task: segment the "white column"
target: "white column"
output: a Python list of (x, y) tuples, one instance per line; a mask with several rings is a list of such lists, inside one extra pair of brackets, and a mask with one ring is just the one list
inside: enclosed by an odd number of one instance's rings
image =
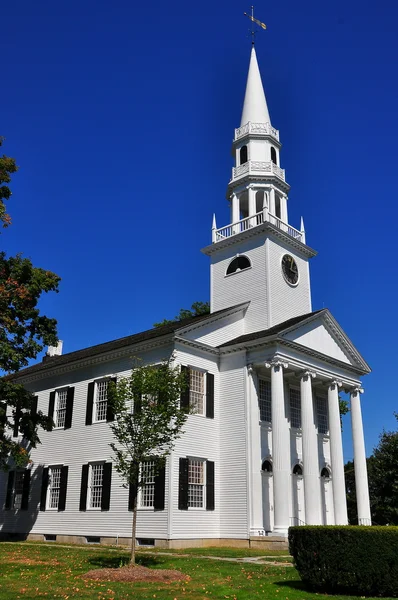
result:
[(237, 195), (236, 194), (232, 194), (232, 212), (231, 216), (232, 220), (232, 223), (237, 223), (240, 219), (239, 203), (239, 199)]
[(248, 401), (249, 415), (248, 422), (250, 430), (249, 437), (250, 467), (249, 487), (250, 509), (250, 535), (253, 536), (265, 535), (263, 520), (262, 485), (261, 458), (261, 431), (259, 423), (260, 419), (259, 407), (256, 381), (257, 377), (252, 365), (248, 365)]
[(269, 197), (270, 198), (269, 211), (272, 215), (275, 215), (275, 189), (272, 187), (271, 186)]
[(320, 502), (320, 480), (317, 433), (314, 420), (312, 388), (311, 380), (316, 374), (310, 371), (305, 371), (300, 380), (301, 401), (302, 441), (303, 467), (303, 474), (305, 501), (306, 524), (311, 525), (318, 525), (322, 523), (321, 519)]
[(288, 222), (287, 203), (287, 196), (288, 195), (284, 194), (280, 196), (281, 210), (281, 218), (283, 222), (287, 224)]
[[(254, 216), (256, 213), (256, 201), (255, 196), (256, 194), (256, 190), (249, 186), (248, 191), (248, 212), (249, 216)], [(254, 218), (250, 219), (250, 226), (253, 227), (257, 225), (256, 220), (257, 219)]]
[(271, 369), (271, 403), (272, 425), (272, 449), (273, 471), (274, 509), (274, 526), (273, 535), (287, 536), (289, 523), (290, 472), (291, 470), (290, 459), (290, 437), (288, 421), (286, 417), (283, 374), (283, 368), (287, 368), (287, 364), (277, 360), (270, 363), (266, 363), (265, 366)]
[(333, 500), (335, 525), (344, 525), (348, 524), (344, 469), (343, 449), (342, 440), (340, 415), (339, 404), (338, 389), (341, 383), (334, 381), (328, 386), (328, 410), (329, 426), (330, 450), (332, 473)]
[(359, 525), (371, 525), (371, 518), (368, 483), (366, 457), (363, 428), (360, 401), (360, 393), (364, 392), (361, 388), (357, 388), (350, 393), (351, 401), (352, 434), (354, 450), (354, 465), (357, 503), (358, 519)]
[(263, 203), (263, 208), (262, 206), (263, 214), (263, 220), (264, 222), (269, 220), (268, 214), (269, 210), (269, 192), (264, 190)]

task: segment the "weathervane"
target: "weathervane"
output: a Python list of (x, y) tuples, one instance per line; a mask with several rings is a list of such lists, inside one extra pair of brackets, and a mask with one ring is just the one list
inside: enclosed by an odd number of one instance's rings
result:
[[(251, 15), (245, 12), (244, 15), (248, 17), (252, 22), (253, 23), (255, 23), (265, 30), (267, 25), (254, 17), (254, 6), (251, 6)], [(254, 45), (255, 36), (256, 32), (252, 26), (251, 32), (252, 40), (252, 45)]]

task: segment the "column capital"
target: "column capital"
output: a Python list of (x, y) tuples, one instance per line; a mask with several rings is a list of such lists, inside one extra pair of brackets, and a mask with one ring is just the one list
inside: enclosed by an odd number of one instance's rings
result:
[(255, 371), (254, 366), (252, 363), (248, 363), (250, 364), (247, 364), (247, 369), (249, 374), (252, 375), (254, 372)]
[(271, 368), (273, 367), (278, 369), (282, 367), (282, 368), (287, 369), (289, 365), (288, 364), (288, 363), (280, 359), (275, 358), (268, 362), (265, 362), (264, 365), (267, 368)]
[(364, 393), (364, 389), (358, 385), (350, 390), (350, 395), (359, 395)]
[(307, 378), (312, 378), (312, 379), (316, 378), (316, 372), (311, 370), (305, 370), (300, 373), (300, 379)]
[(329, 381), (327, 385), (328, 385), (328, 388), (332, 388), (336, 387), (337, 388), (341, 388), (342, 386), (342, 381), (336, 379), (332, 379), (334, 380)]

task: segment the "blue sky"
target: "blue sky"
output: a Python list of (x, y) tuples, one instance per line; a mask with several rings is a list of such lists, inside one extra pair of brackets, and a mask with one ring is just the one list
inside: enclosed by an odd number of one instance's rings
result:
[[(2, 7), (0, 133), (7, 138), (3, 152), (16, 158), (21, 168), (13, 182), (13, 197), (9, 204), (14, 226), (1, 235), (2, 247), (11, 254), (21, 251), (39, 265), (61, 275), (60, 293), (44, 299), (43, 310), (57, 318), (65, 352), (141, 331), (165, 317), (170, 318), (195, 301), (209, 299), (209, 260), (198, 251), (210, 242), (212, 212), (216, 212), (219, 226), (230, 222), (225, 192), (232, 164), (230, 148), (234, 128), (239, 125), (250, 51), (249, 22), (242, 14), (251, 7), (239, 1), (188, 3), (177, 0), (172, 4), (153, 0), (152, 4), (97, 0), (39, 1), (16, 0)], [(397, 278), (396, 237), (398, 214), (395, 194), (398, 86), (396, 74), (398, 51), (396, 28), (398, 8), (391, 0), (336, 2), (286, 0), (256, 5), (257, 16), (267, 23), (268, 30), (257, 35), (257, 53), (273, 125), (279, 129), (283, 145), (281, 160), (290, 184), (289, 221), (296, 227), (304, 216), (308, 243), (320, 253), (311, 263), (313, 309), (328, 307), (374, 370), (364, 381), (363, 412), (368, 454), (376, 443), (381, 430), (395, 427), (393, 411), (398, 409), (395, 387)], [(348, 420), (344, 428), (346, 459), (352, 456)]]

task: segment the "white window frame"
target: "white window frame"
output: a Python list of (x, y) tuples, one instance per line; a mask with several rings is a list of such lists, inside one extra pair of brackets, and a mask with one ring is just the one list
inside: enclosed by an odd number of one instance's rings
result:
[[(187, 457), (189, 462), (188, 463), (188, 510), (206, 510), (206, 459), (195, 457)], [(194, 483), (190, 482), (190, 476), (192, 475), (191, 468), (191, 464), (193, 467), (193, 463), (196, 463), (196, 465), (201, 464), (202, 468), (202, 483)], [(193, 486), (197, 488), (201, 487), (201, 493), (202, 497), (200, 506), (191, 506), (192, 496), (194, 492)]]
[[(110, 377), (99, 379), (94, 382), (94, 391), (93, 406), (92, 423), (101, 423), (106, 422), (106, 418), (108, 399), (108, 388)], [(106, 401), (100, 401), (105, 407), (105, 414), (104, 418), (99, 419), (97, 418), (98, 404), (99, 404), (98, 399), (98, 395), (100, 390), (100, 386), (106, 382)]]
[[(189, 395), (189, 406), (192, 411), (191, 415), (202, 416), (206, 416), (206, 403), (207, 375), (207, 371), (198, 367), (190, 366), (189, 369), (190, 376)], [(203, 376), (203, 391), (193, 390), (193, 373)], [(195, 406), (197, 399), (195, 400), (194, 394), (197, 394), (198, 398), (201, 394), (202, 398), (201, 399), (202, 405), (202, 410), (200, 411), (195, 410)]]
[[(315, 398), (316, 420), (317, 427), (319, 435), (328, 436), (329, 434), (329, 428), (328, 409), (327, 398), (323, 396), (316, 395)], [(326, 425), (326, 431), (320, 431), (325, 427), (320, 427), (320, 423), (323, 417), (323, 425)], [(322, 407), (324, 410), (320, 411), (320, 403), (322, 403)]]
[[(105, 461), (99, 461), (95, 462), (89, 463), (89, 473), (87, 487), (87, 509), (94, 511), (100, 511), (101, 509), (103, 489), (104, 479), (104, 469)], [(94, 490), (100, 490), (99, 499), (99, 506), (92, 506), (93, 495), (93, 491), (94, 487), (93, 484), (94, 472), (98, 467), (102, 467), (101, 476), (101, 485), (96, 485)]]
[[(143, 470), (147, 468), (148, 472), (152, 463), (152, 473), (148, 473), (146, 478), (150, 480), (147, 481), (140, 486), (138, 493), (138, 500), (137, 505), (140, 510), (151, 510), (154, 508), (155, 494), (155, 461), (149, 459), (140, 464), (140, 481), (142, 481), (144, 476)], [(144, 499), (149, 497), (151, 501), (150, 504), (146, 503), (144, 505)]]
[[(259, 410), (260, 422), (262, 423), (272, 425), (272, 411), (271, 388), (271, 381), (264, 378), (259, 378), (258, 383), (258, 398)], [(269, 401), (262, 393), (262, 384), (269, 386)], [(269, 416), (269, 418), (262, 418), (262, 416)], [(268, 411), (268, 415), (266, 414)]]
[[(67, 401), (68, 387), (64, 387), (55, 390), (54, 420), (55, 425), (54, 429), (64, 429), (66, 420)], [(59, 416), (60, 394), (65, 394), (65, 406), (62, 410), (64, 411), (63, 420), (63, 425), (59, 425), (58, 422)]]
[[(16, 470), (14, 473), (14, 480), (12, 490), (12, 497), (11, 508), (15, 510), (20, 510), (22, 505), (23, 492), (24, 478), (25, 471), (21, 470)], [(18, 506), (16, 506), (17, 491), (17, 478), (21, 480), (19, 482), (20, 487), (18, 495), (19, 496), (18, 500)]]
[[(289, 388), (289, 408), (290, 424), (292, 429), (301, 430), (302, 426), (301, 417), (301, 392), (300, 388), (292, 386), (290, 387)], [(300, 405), (298, 417), (298, 422), (299, 420), (300, 425), (293, 424), (291, 394), (291, 392), (298, 393), (300, 401)], [(297, 410), (297, 407), (292, 407), (296, 410)]]
[[(61, 486), (60, 487), (61, 479), (61, 473), (62, 465), (51, 465), (47, 468), (49, 469), (48, 474), (49, 480), (48, 478), (48, 483), (46, 505), (46, 510), (50, 510), (57, 511), (59, 506), (59, 502)], [(52, 502), (52, 491), (57, 489), (58, 493), (58, 500), (56, 506), (51, 506)], [(53, 471), (59, 470), (59, 479), (57, 476), (57, 486), (53, 486)]]

